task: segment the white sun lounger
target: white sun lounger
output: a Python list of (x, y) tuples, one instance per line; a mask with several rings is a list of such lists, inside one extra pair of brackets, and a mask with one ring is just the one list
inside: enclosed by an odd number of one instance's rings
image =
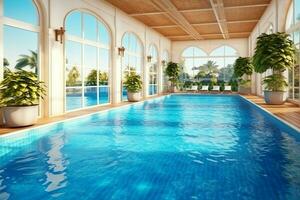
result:
[(209, 88), (210, 87), (205, 85), (201, 87), (200, 91), (203, 92), (207, 92)]
[(220, 90), (220, 86), (213, 86), (212, 90), (210, 91), (215, 92), (219, 92)]
[(198, 86), (194, 85), (189, 89), (187, 91), (193, 92), (197, 92), (198, 90)]
[(232, 92), (232, 87), (230, 86), (225, 86), (224, 88), (224, 92)]

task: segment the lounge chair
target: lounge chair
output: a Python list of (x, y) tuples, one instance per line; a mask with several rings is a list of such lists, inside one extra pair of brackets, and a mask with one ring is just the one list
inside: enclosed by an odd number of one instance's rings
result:
[(220, 92), (220, 86), (213, 86), (212, 90), (210, 91), (214, 93)]
[(198, 86), (194, 85), (189, 89), (187, 91), (193, 92), (197, 92), (198, 90)]
[(208, 92), (209, 88), (210, 87), (205, 85), (201, 87), (200, 91), (203, 92)]
[(231, 93), (232, 91), (232, 90), (231, 86), (225, 86), (224, 88), (224, 92), (226, 92)]

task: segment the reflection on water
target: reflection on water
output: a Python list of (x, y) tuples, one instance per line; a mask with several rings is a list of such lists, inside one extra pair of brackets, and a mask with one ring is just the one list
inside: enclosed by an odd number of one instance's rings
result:
[(37, 129), (33, 131), (10, 137), (0, 138), (0, 199), (35, 199), (76, 199), (80, 197), (87, 199), (300, 199), (300, 136), (295, 132), (272, 119), (238, 97), (234, 96), (186, 96), (173, 96), (147, 102), (118, 110), (91, 116), (78, 121), (62, 123), (50, 128)]

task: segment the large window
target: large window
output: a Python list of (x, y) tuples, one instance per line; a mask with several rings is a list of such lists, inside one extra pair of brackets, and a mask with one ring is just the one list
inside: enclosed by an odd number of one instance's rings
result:
[(162, 79), (163, 83), (162, 83), (163, 85), (163, 91), (167, 91), (168, 89), (168, 78), (166, 74), (165, 73), (166, 68), (168, 63), (170, 60), (169, 54), (168, 50), (164, 50), (162, 56), (162, 61), (163, 67), (162, 65), (163, 69), (162, 68), (163, 75)]
[(157, 94), (158, 84), (157, 80), (158, 76), (158, 51), (154, 44), (150, 45), (148, 55), (151, 56), (151, 59), (149, 71), (149, 78), (148, 91), (148, 95), (153, 95)]
[(286, 30), (290, 35), (295, 44), (297, 49), (296, 56), (296, 62), (292, 70), (289, 70), (289, 98), (294, 99), (292, 100), (300, 101), (300, 71), (300, 66), (299, 68), (300, 62), (300, 1), (296, 0), (293, 0), (290, 7), (287, 17), (286, 24)]
[(200, 66), (205, 64), (208, 60), (208, 56), (207, 55), (204, 51), (199, 48), (195, 47), (189, 47), (183, 51), (182, 56), (184, 63), (184, 72), (187, 73), (186, 76), (186, 78), (193, 79), (196, 75), (198, 73), (199, 69)]
[(228, 46), (222, 46), (217, 48), (211, 52), (209, 56), (202, 50), (197, 47), (189, 47), (183, 51), (182, 56), (183, 62), (184, 60), (184, 65), (185, 79), (194, 80), (192, 81), (200, 80), (204, 80), (202, 81), (216, 79), (219, 81), (229, 82), (232, 78), (233, 72), (233, 64), (237, 58), (238, 54), (236, 50)]
[(209, 60), (214, 62), (217, 67), (218, 70), (217, 71), (218, 80), (225, 81), (223, 82), (228, 82), (232, 79), (233, 73), (233, 65), (235, 61), (238, 57), (238, 54), (236, 50), (231, 47), (224, 45), (226, 46), (222, 46), (212, 51), (210, 54)]
[[(125, 53), (123, 59), (122, 57), (122, 84), (127, 73), (130, 73), (130, 71), (134, 71), (142, 77), (142, 71), (143, 61), (142, 63), (143, 55), (142, 46), (140, 41), (137, 36), (134, 33), (129, 32), (125, 33), (122, 39), (122, 45), (125, 49)], [(122, 85), (122, 99), (123, 101), (127, 100), (127, 92), (125, 88), (124, 89), (123, 84)]]
[[(4, 16), (2, 20), (3, 24), (3, 68), (4, 76), (7, 69), (14, 71), (18, 69), (26, 70), (34, 72), (39, 74), (39, 31), (40, 33), (39, 16), (38, 11), (34, 1), (30, 0), (3, 0), (3, 12)], [(0, 77), (2, 77), (1, 73)]]
[(110, 66), (110, 40), (109, 33), (105, 25), (94, 16), (88, 13), (79, 11), (75, 11), (67, 16), (65, 24), (66, 28), (66, 41), (65, 45), (66, 57), (66, 69), (65, 73), (66, 87), (66, 110), (68, 111), (101, 104), (105, 104), (110, 102), (109, 72)]

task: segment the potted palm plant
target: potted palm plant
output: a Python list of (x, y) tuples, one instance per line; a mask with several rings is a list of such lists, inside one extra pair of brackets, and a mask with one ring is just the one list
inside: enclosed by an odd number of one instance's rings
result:
[(264, 78), (263, 83), (265, 86), (264, 96), (266, 103), (271, 104), (283, 104), (286, 99), (286, 95), (285, 95), (287, 83), (285, 78), (283, 74), (284, 71), (292, 68), (294, 64), (295, 51), (295, 47), (292, 40), (289, 39), (289, 35), (285, 33), (280, 33), (266, 34), (264, 33), (258, 37), (257, 44), (253, 58), (254, 70), (259, 73), (263, 73), (270, 69), (273, 71), (273, 74), (268, 76)]
[(0, 84), (0, 91), (1, 89), (0, 98), (0, 106), (3, 107), (2, 109), (4, 117), (4, 122), (6, 126), (11, 127), (17, 127), (33, 125), (37, 121), (38, 117), (38, 107), (39, 99), (45, 95), (45, 86), (43, 82), (39, 81), (36, 74), (32, 72), (21, 70), (14, 72), (8, 70), (3, 80)]
[(140, 101), (141, 97), (142, 83), (141, 76), (137, 74), (136, 73), (135, 71), (131, 71), (125, 76), (124, 87), (125, 87), (127, 91), (127, 95), (128, 101), (133, 102), (135, 102)]
[(250, 94), (251, 92), (251, 76), (253, 72), (253, 66), (250, 58), (248, 57), (241, 57), (237, 58), (234, 64), (234, 75), (239, 81), (238, 92), (241, 94)]
[(165, 72), (165, 73), (168, 77), (170, 82), (171, 82), (171, 92), (176, 92), (177, 84), (179, 80), (180, 72), (180, 67), (178, 63), (173, 62), (169, 62), (167, 65)]

